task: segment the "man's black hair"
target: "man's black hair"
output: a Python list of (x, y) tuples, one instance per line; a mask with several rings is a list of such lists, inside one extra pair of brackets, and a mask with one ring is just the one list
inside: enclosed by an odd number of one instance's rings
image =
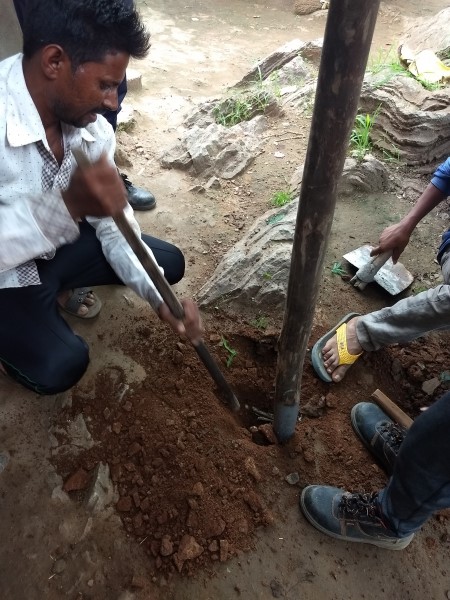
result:
[(30, 0), (25, 17), (23, 28), (23, 51), (26, 58), (30, 58), (40, 49), (50, 44), (60, 45), (69, 57), (74, 69), (86, 62), (101, 62), (107, 53), (124, 52), (135, 58), (142, 58), (146, 56), (150, 47), (150, 35), (146, 30), (132, 2), (128, 0)]

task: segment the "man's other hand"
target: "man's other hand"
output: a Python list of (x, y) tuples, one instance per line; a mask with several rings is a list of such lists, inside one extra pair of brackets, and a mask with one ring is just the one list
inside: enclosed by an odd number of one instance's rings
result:
[(188, 338), (194, 345), (202, 340), (203, 329), (201, 319), (198, 307), (193, 300), (185, 299), (181, 301), (185, 315), (182, 321), (176, 318), (171, 312), (168, 306), (164, 303), (159, 307), (158, 314), (160, 319), (168, 323), (177, 334), (184, 338)]

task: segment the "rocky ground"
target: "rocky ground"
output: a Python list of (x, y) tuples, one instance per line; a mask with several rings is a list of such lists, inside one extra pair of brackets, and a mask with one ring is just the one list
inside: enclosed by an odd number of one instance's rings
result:
[[(104, 305), (95, 323), (71, 319), (71, 326), (90, 343), (92, 360), (88, 373), (73, 391), (51, 399), (30, 395), (6, 380), (0, 383), (0, 446), (10, 453), (10, 462), (0, 476), (1, 522), (0, 596), (8, 600), (75, 599), (116, 600), (322, 598), (328, 600), (446, 598), (450, 590), (448, 567), (449, 537), (447, 515), (436, 515), (406, 551), (397, 553), (339, 543), (318, 533), (303, 520), (297, 507), (299, 490), (308, 483), (327, 483), (367, 492), (383, 486), (387, 478), (353, 435), (349, 421), (350, 408), (378, 388), (398, 402), (414, 418), (448, 387), (448, 336), (443, 333), (362, 357), (344, 382), (333, 387), (318, 381), (306, 359), (302, 382), (302, 417), (293, 440), (283, 448), (275, 444), (264, 413), (271, 412), (276, 364), (276, 343), (282, 317), (280, 310), (230, 315), (212, 308), (205, 312), (205, 340), (243, 405), (237, 416), (228, 409), (189, 344), (175, 338), (130, 291), (119, 288), (99, 289)], [(126, 168), (134, 182), (152, 189), (158, 200), (157, 210), (138, 216), (143, 229), (179, 244), (187, 256), (187, 276), (175, 291), (180, 296), (197, 294), (227, 251), (269, 207), (272, 194), (286, 188), (296, 167), (304, 161), (311, 114), (286, 105), (283, 115), (270, 116), (257, 157), (243, 174), (220, 182), (220, 188), (199, 190), (206, 180), (184, 171), (162, 169), (158, 158), (184, 135), (183, 116), (207, 98), (220, 96), (266, 54), (297, 37), (306, 42), (322, 37), (327, 11), (295, 17), (291, 3), (275, 0), (267, 5), (237, 1), (220, 5), (209, 0), (189, 6), (175, 1), (137, 2), (154, 37), (150, 58), (133, 66), (142, 72), (143, 90), (128, 94), (135, 111), (135, 128), (118, 134), (119, 145), (130, 162)], [(393, 186), (381, 194), (356, 193), (338, 200), (310, 345), (348, 311), (366, 312), (396, 301), (375, 284), (359, 293), (331, 268), (341, 258), (345, 252), (376, 239), (382, 228), (404, 214), (428, 179), (391, 164), (391, 177), (405, 181), (403, 189)], [(433, 257), (441, 231), (448, 223), (448, 209), (442, 206), (421, 223), (402, 260), (415, 277), (412, 293), (435, 284), (441, 276)], [(435, 13), (445, 6), (436, 0), (425, 6), (401, 1), (382, 3), (374, 41), (374, 52), (394, 45), (412, 17)]]

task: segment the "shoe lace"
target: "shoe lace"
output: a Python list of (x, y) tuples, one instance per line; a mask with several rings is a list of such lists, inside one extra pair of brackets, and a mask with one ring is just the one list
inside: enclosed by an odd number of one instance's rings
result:
[(132, 185), (132, 183), (128, 177), (127, 174), (123, 173), (120, 173), (120, 176), (122, 179), (126, 188), (129, 189)]
[(348, 493), (343, 495), (339, 504), (339, 511), (342, 517), (356, 519), (363, 517), (367, 517), (382, 521), (380, 512), (377, 501), (378, 494), (376, 492), (372, 493), (358, 493), (352, 494)]
[(395, 454), (399, 454), (398, 453), (400, 446), (405, 439), (406, 431), (405, 429), (394, 423), (390, 422), (385, 422), (380, 427), (380, 433), (382, 436), (391, 447)]

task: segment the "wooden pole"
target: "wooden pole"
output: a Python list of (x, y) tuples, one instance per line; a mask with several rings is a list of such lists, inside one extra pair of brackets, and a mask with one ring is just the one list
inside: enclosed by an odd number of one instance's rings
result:
[(286, 442), (294, 433), (299, 410), (301, 375), (322, 273), (324, 258), (336, 204), (337, 188), (348, 148), (349, 136), (354, 123), (363, 79), (380, 2), (379, 0), (331, 0), (325, 31), (314, 109), (305, 164), (295, 231), (284, 321), (280, 339), (276, 381), (274, 416), (274, 430), (280, 443)]

